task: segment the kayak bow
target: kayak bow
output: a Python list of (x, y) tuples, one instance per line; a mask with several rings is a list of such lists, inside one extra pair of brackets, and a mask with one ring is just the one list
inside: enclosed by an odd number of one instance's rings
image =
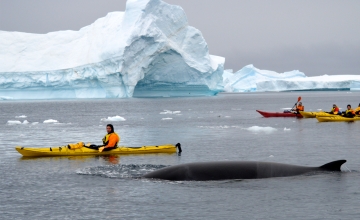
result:
[(268, 117), (296, 117), (300, 118), (304, 117), (302, 115), (289, 112), (268, 112), (257, 110), (256, 111), (262, 115), (262, 116), (267, 118)]

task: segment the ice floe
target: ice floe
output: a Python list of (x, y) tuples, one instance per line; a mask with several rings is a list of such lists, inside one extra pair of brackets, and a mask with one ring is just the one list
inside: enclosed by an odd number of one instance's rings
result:
[(45, 124), (58, 123), (60, 123), (56, 120), (52, 119), (47, 119), (49, 120), (44, 120), (43, 123)]
[(27, 116), (25, 115), (21, 115), (19, 116), (14, 117), (16, 118), (27, 118)]
[(269, 133), (277, 131), (277, 129), (272, 127), (263, 127), (257, 126), (253, 126), (245, 129), (251, 132), (258, 133), (262, 132), (267, 133)]
[(106, 118), (102, 118), (101, 121), (110, 122), (108, 121), (114, 122), (121, 121), (125, 121), (127, 120), (123, 117), (117, 115), (117, 116), (110, 117)]
[(163, 118), (160, 120), (172, 120), (174, 118)]
[(175, 111), (167, 110), (162, 111), (164, 112), (160, 112), (160, 114), (179, 114), (182, 112), (180, 111)]

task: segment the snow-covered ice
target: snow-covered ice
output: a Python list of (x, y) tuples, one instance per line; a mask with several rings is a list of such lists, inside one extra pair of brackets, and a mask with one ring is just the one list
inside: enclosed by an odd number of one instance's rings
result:
[(324, 76), (319, 76), (299, 78), (278, 79), (266, 80), (257, 83), (257, 91), (279, 91), (310, 90), (360, 90), (360, 75), (322, 75)]
[(251, 132), (258, 133), (260, 132), (269, 133), (273, 132), (278, 130), (277, 129), (272, 127), (265, 127), (257, 126), (253, 126), (245, 129)]
[(175, 111), (167, 110), (162, 111), (164, 112), (160, 112), (160, 114), (179, 114), (182, 112), (180, 111)]
[(222, 90), (222, 76), (225, 59), (221, 57), (209, 55), (208, 47), (200, 31), (193, 27), (189, 26), (185, 12), (181, 7), (168, 4), (160, 0), (127, 0), (125, 12), (109, 12), (105, 17), (97, 19), (94, 23), (77, 31), (62, 31), (40, 34), (0, 31), (0, 92), (2, 99), (45, 99), (68, 98), (117, 98), (137, 96), (176, 96), (213, 95)]
[(7, 123), (9, 125), (15, 125), (22, 124), (21, 121), (17, 120), (8, 120)]
[(232, 73), (225, 70), (223, 75), (224, 91), (227, 92), (254, 92), (258, 91), (258, 83), (264, 81), (270, 81), (280, 79), (297, 79), (306, 78), (305, 74), (297, 70), (282, 73), (278, 73), (273, 71), (266, 70), (262, 70), (255, 68), (252, 64), (244, 67), (236, 73)]
[(56, 120), (52, 119), (47, 119), (49, 120), (44, 120), (43, 123), (45, 124), (58, 123), (60, 123)]
[(110, 117), (110, 116), (107, 118), (102, 118), (101, 121), (110, 122), (122, 121), (126, 121), (126, 119), (122, 117), (117, 115), (117, 116)]
[(16, 118), (27, 118), (27, 116), (25, 115), (21, 115), (19, 116), (14, 117)]

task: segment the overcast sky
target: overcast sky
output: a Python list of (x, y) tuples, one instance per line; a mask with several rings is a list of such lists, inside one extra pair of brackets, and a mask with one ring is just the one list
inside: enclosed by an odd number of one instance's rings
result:
[[(202, 32), (209, 46), (211, 54), (226, 57), (226, 68), (230, 68), (236, 71), (248, 64), (253, 64), (258, 68), (282, 72), (297, 69), (309, 76), (328, 74), (360, 74), (360, 0), (274, 0), (268, 1), (262, 0), (164, 0), (169, 3), (182, 6), (187, 14), (190, 25), (194, 26)], [(76, 30), (93, 22), (98, 18), (103, 16), (112, 11), (124, 11), (126, 0), (0, 0), (0, 30), (39, 33), (69, 29)]]

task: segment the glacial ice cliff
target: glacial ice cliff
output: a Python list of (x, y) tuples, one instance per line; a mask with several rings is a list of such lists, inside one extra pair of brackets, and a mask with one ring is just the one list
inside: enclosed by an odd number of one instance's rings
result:
[(61, 31), (44, 34), (36, 34), (0, 31), (0, 98), (5, 99), (45, 99), (68, 98), (119, 98), (137, 96), (170, 96), (193, 95), (212, 95), (222, 90), (222, 77), (225, 58), (209, 55), (208, 47), (200, 31), (188, 25), (186, 15), (182, 8), (168, 4), (160, 0), (127, 0), (125, 12), (113, 12), (78, 31)]
[(273, 71), (266, 70), (262, 70), (255, 68), (252, 64), (244, 67), (236, 73), (231, 73), (231, 71), (225, 70), (223, 76), (224, 92), (254, 92), (259, 91), (258, 84), (264, 81), (271, 82), (275, 80), (288, 79), (295, 79), (293, 80), (303, 79), (306, 77), (305, 74), (297, 70), (282, 73), (278, 73)]
[(256, 84), (257, 88), (257, 91), (312, 91), (319, 90), (323, 91), (330, 90), (354, 90), (352, 91), (360, 90), (360, 75), (324, 75), (322, 76), (309, 77), (301, 78), (296, 78), (282, 79), (261, 81)]

